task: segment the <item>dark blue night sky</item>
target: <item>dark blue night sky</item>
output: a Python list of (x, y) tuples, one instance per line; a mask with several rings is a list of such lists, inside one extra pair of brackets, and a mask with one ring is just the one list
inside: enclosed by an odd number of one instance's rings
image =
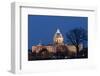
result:
[(31, 49), (32, 47), (32, 45), (39, 45), (37, 44), (41, 41), (42, 44), (46, 45), (52, 43), (53, 43), (53, 37), (55, 33), (57, 30), (57, 28), (59, 28), (64, 37), (64, 42), (66, 42), (66, 35), (65, 37), (66, 32), (70, 31), (72, 29), (81, 27), (85, 29), (87, 29), (88, 22), (88, 18), (86, 17), (82, 17), (66, 16), (48, 16), (44, 15), (46, 16), (42, 15), (28, 15), (28, 49)]

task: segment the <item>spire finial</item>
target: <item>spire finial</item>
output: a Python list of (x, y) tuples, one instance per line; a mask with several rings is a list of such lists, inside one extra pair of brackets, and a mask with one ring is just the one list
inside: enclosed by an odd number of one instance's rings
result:
[(60, 31), (57, 27), (57, 32), (55, 33), (60, 33)]
[(37, 45), (42, 45), (41, 39), (40, 41), (39, 39), (39, 44)]

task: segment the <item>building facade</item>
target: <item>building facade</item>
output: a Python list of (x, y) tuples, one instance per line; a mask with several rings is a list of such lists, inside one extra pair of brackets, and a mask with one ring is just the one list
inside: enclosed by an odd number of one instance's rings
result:
[[(64, 52), (66, 50), (70, 53), (76, 53), (77, 51), (76, 52), (76, 47), (74, 45), (70, 45), (64, 44), (64, 38), (62, 34), (58, 28), (56, 32), (54, 35), (53, 40), (53, 44), (49, 45), (45, 45), (45, 46), (40, 43), (38, 44), (40, 45), (32, 46), (32, 52), (34, 52), (39, 53), (42, 49), (46, 48), (44, 49), (48, 49), (46, 50), (51, 53), (55, 53), (59, 51)], [(82, 46), (83, 48), (82, 44), (80, 47), (79, 45), (79, 50), (82, 50), (83, 49)]]

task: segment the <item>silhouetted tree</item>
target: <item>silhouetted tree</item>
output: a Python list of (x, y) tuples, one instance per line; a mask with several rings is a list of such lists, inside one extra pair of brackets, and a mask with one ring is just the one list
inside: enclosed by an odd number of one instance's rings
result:
[(82, 41), (87, 41), (87, 31), (85, 29), (81, 28), (76, 28), (72, 30), (67, 33), (66, 34), (67, 39), (69, 44), (71, 44), (75, 46), (77, 51), (77, 56), (79, 52), (79, 44), (82, 43), (84, 42)]
[(83, 50), (79, 52), (79, 57), (82, 58), (88, 58), (88, 50), (87, 52), (88, 48), (83, 48)]
[(42, 48), (39, 53), (41, 59), (48, 59), (49, 57), (49, 53), (47, 49), (46, 48)]

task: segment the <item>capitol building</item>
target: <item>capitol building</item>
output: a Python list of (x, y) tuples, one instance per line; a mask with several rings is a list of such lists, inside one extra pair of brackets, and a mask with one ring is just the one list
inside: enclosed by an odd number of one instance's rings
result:
[[(32, 46), (32, 52), (34, 52), (39, 53), (43, 48), (48, 49), (46, 50), (50, 53), (55, 53), (59, 51), (62, 52), (66, 51), (64, 50), (67, 49), (68, 53), (71, 54), (76, 54), (77, 52), (76, 47), (73, 45), (65, 44), (64, 42), (64, 38), (60, 30), (61, 29), (57, 29), (56, 33), (55, 33), (53, 38), (51, 39), (53, 39), (53, 43), (52, 44), (44, 45), (43, 46), (40, 42), (38, 45)], [(81, 43), (79, 46), (79, 51), (83, 49), (83, 47)]]

